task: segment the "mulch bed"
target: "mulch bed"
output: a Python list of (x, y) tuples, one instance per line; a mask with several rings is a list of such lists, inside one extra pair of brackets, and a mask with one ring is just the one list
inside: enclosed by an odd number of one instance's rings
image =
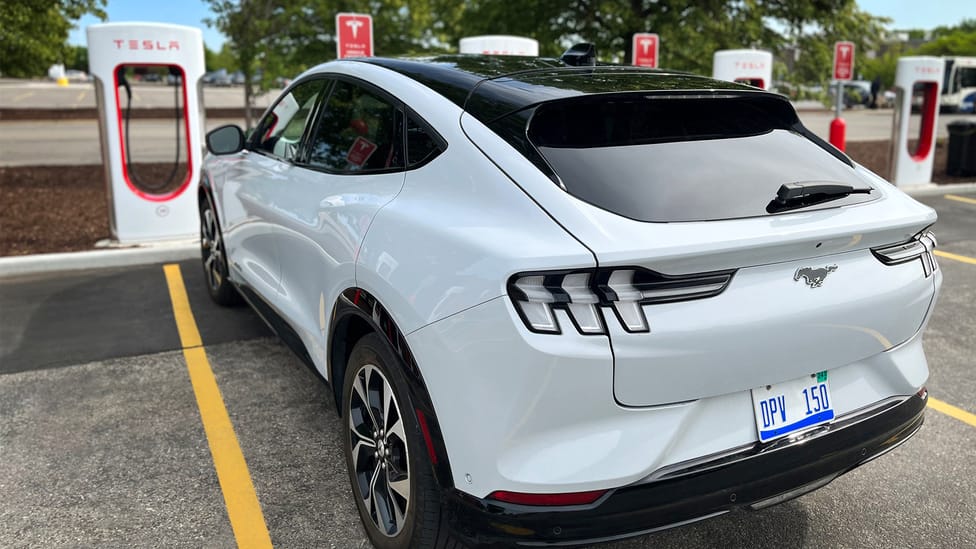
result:
[[(0, 257), (41, 253), (92, 250), (96, 241), (109, 238), (108, 207), (103, 167), (99, 165), (0, 167)], [(846, 152), (857, 161), (883, 176), (888, 176), (888, 157), (890, 145), (888, 141), (849, 142)], [(945, 174), (947, 151), (945, 145), (936, 148), (934, 182), (942, 184), (972, 182), (976, 177), (950, 177)], [(164, 179), (170, 168), (167, 164), (156, 166)]]

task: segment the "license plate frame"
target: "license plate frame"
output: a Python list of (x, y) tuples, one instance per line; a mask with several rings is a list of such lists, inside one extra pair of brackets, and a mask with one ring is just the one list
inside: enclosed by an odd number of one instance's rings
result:
[(827, 371), (822, 371), (810, 375), (780, 383), (762, 386), (751, 390), (757, 431), (760, 442), (769, 442), (832, 421), (835, 416), (832, 397), (830, 391)]

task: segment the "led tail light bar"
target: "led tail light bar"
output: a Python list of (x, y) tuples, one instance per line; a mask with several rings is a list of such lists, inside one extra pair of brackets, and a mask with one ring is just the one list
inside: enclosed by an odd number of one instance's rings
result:
[(870, 251), (885, 265), (896, 265), (920, 259), (926, 278), (938, 270), (938, 264), (933, 253), (937, 245), (936, 239), (933, 233), (925, 231), (906, 242), (889, 246), (874, 248)]
[(518, 313), (528, 328), (534, 332), (558, 334), (562, 332), (554, 310), (560, 309), (565, 311), (579, 333), (586, 335), (607, 334), (603, 310), (612, 309), (616, 318), (627, 332), (649, 332), (650, 328), (642, 308), (643, 305), (692, 300), (713, 297), (723, 292), (736, 272), (732, 270), (679, 276), (666, 275), (638, 267), (623, 267), (582, 270), (516, 274), (509, 281), (508, 292)]

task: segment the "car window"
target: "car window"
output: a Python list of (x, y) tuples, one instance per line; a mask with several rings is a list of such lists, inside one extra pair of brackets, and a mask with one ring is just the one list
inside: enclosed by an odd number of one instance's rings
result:
[(337, 81), (333, 92), (323, 110), (321, 118), (311, 143), (308, 160), (309, 165), (337, 172), (356, 172), (380, 171), (403, 168), (403, 112), (388, 100), (359, 85), (344, 81)]
[(413, 167), (418, 166), (426, 162), (435, 156), (442, 150), (438, 140), (423, 126), (416, 121), (413, 116), (407, 117), (407, 161), (408, 167)]
[(272, 110), (268, 112), (258, 125), (254, 137), (255, 141), (253, 149), (271, 154), (286, 160), (294, 160), (297, 154), (303, 133), (313, 117), (314, 107), (325, 85), (325, 81), (320, 79), (301, 83), (281, 97)]
[[(852, 167), (804, 135), (790, 106), (781, 100), (759, 96), (712, 98), (656, 98), (652, 96), (629, 95), (607, 98), (598, 97), (545, 103), (536, 110), (528, 128), (528, 136), (567, 192), (591, 204), (632, 219), (654, 222), (704, 221), (772, 215), (769, 206), (782, 184), (802, 182), (829, 182), (864, 188), (867, 184)], [(812, 208), (830, 208), (872, 200), (879, 195), (863, 193), (820, 203)]]

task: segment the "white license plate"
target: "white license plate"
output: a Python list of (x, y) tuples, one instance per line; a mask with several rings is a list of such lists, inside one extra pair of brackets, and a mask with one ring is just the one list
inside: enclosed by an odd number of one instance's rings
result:
[(831, 421), (834, 415), (827, 377), (828, 372), (824, 371), (790, 381), (751, 389), (755, 413), (755, 418), (760, 441), (764, 442), (776, 439), (807, 428)]

